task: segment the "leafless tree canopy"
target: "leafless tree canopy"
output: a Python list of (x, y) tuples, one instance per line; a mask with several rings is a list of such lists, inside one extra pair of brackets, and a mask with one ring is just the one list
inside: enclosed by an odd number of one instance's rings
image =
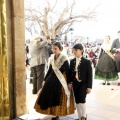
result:
[[(31, 3), (25, 10), (26, 29), (27, 30), (32, 34), (32, 29), (34, 29), (34, 31), (40, 33), (45, 36), (50, 35), (51, 35), (53, 39), (54, 39), (57, 34), (61, 34), (59, 35), (66, 34), (69, 30), (71, 26), (72, 26), (74, 22), (80, 22), (85, 19), (90, 20), (90, 19), (94, 19), (96, 16), (95, 10), (97, 6), (95, 6), (91, 11), (89, 7), (86, 11), (78, 10), (78, 13), (74, 13), (75, 5), (75, 0), (72, 0), (72, 2), (70, 5), (69, 0), (63, 0), (66, 1), (66, 4), (61, 7), (59, 7), (59, 0), (54, 0), (54, 3), (51, 3), (51, 0), (43, 0), (42, 3), (34, 8)], [(63, 1), (61, 0), (60, 0), (61, 2)]]

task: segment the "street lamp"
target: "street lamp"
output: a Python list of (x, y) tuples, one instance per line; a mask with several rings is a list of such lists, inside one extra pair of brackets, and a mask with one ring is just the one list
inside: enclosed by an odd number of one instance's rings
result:
[(74, 29), (72, 28), (70, 28), (69, 31), (71, 31), (71, 44), (72, 46), (72, 41), (73, 33)]

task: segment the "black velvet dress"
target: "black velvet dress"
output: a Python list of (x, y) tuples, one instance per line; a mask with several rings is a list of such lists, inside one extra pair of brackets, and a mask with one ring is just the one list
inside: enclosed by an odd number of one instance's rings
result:
[[(49, 69), (45, 77), (45, 83), (39, 95), (35, 104), (35, 105), (34, 109), (35, 108), (37, 112), (45, 114), (53, 115), (58, 116), (63, 116), (65, 115), (74, 113), (74, 104), (73, 95), (71, 92), (70, 103), (69, 111), (66, 106), (67, 97), (61, 83), (60, 82), (55, 73), (53, 69), (52, 70), (52, 65), (50, 65)], [(67, 83), (71, 83), (71, 81), (69, 71), (69, 65), (68, 60), (66, 60), (59, 70), (60, 70), (62, 74), (63, 74), (65, 78)]]
[(114, 81), (118, 79), (117, 68), (114, 60), (102, 49), (101, 48), (101, 52), (98, 63), (96, 66), (95, 73), (95, 79), (99, 80), (110, 81)]

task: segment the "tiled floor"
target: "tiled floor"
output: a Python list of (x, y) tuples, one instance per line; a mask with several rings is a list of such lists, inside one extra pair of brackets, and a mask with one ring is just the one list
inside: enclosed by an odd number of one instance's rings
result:
[[(98, 80), (94, 80), (93, 84), (93, 88), (91, 94), (90, 93), (87, 97), (87, 120), (120, 120), (120, 86), (117, 86), (117, 82), (112, 82), (110, 86), (106, 85), (101, 85), (102, 81)], [(37, 95), (32, 95), (32, 84), (29, 83), (29, 79), (26, 80), (27, 86), (27, 91), (28, 109), (28, 113), (30, 113), (20, 117), (23, 118), (26, 120), (50, 120), (52, 116), (43, 115), (35, 112), (33, 108), (35, 101), (37, 97)], [(59, 118), (61, 119), (59, 120), (75, 120), (73, 119), (77, 118), (77, 114), (75, 110), (75, 114)]]

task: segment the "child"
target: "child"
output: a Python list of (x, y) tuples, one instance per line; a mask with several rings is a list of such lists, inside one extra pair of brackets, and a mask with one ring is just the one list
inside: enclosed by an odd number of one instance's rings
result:
[(90, 61), (86, 59), (82, 56), (83, 54), (83, 48), (82, 44), (81, 44), (78, 43), (73, 46), (73, 52), (76, 58), (72, 59), (70, 63), (70, 67), (71, 77), (73, 84), (73, 89), (75, 98), (76, 106), (78, 114), (79, 119), (77, 120), (87, 120), (86, 111), (86, 95), (90, 93), (91, 92), (92, 84), (92, 69)]
[[(72, 92), (70, 92), (71, 88), (72, 88), (70, 76), (69, 71), (69, 66), (68, 61), (66, 56), (61, 53), (61, 52), (63, 48), (61, 43), (59, 42), (55, 42), (52, 47), (53, 51), (54, 54), (50, 57), (50, 66), (48, 71), (45, 77), (45, 83), (41, 91), (38, 96), (37, 100), (34, 107), (38, 113), (47, 114), (57, 116), (63, 116), (74, 113), (74, 101)], [(53, 120), (57, 120), (58, 118), (59, 117), (55, 117), (51, 119)]]

